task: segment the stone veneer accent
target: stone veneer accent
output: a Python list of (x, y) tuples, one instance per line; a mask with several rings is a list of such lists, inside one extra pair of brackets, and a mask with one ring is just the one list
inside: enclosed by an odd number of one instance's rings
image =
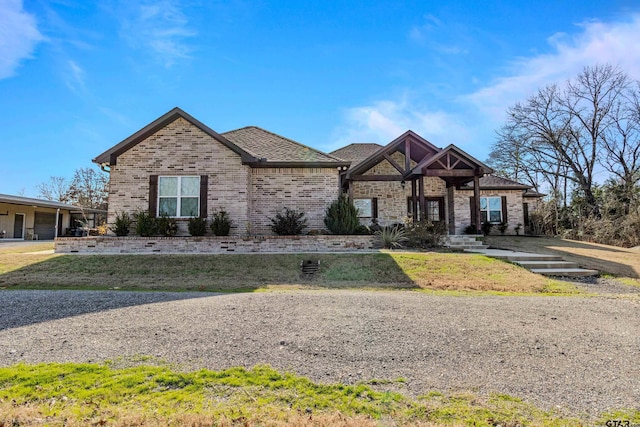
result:
[[(242, 164), (238, 155), (184, 119), (179, 118), (119, 156), (116, 165), (111, 167), (108, 218), (108, 224), (114, 224), (116, 213), (127, 212), (132, 215), (135, 211), (148, 210), (149, 188), (149, 176), (153, 174), (158, 175), (181, 176), (209, 175), (208, 190), (208, 219), (216, 210), (225, 209), (233, 220), (232, 234), (245, 233), (245, 225), (248, 221), (250, 168)], [(187, 234), (187, 221), (179, 220), (179, 234)]]
[(235, 253), (294, 253), (317, 252), (347, 252), (368, 251), (376, 249), (376, 237), (369, 235), (340, 236), (328, 235), (316, 236), (268, 236), (246, 237), (148, 237), (97, 237), (75, 238), (59, 238), (55, 240), (55, 253), (111, 254), (139, 254), (162, 253), (218, 254)]
[[(411, 183), (407, 182), (403, 191), (400, 181), (353, 181), (351, 185), (353, 189), (353, 198), (378, 198), (378, 219), (380, 224), (384, 225), (401, 222), (407, 217), (407, 200), (411, 195)], [(446, 183), (437, 177), (424, 177), (425, 197), (446, 197)], [(364, 175), (399, 175), (399, 173), (387, 160), (383, 160), (364, 173)], [(396, 152), (391, 157), (403, 168), (405, 160), (403, 153)], [(416, 181), (416, 194), (418, 194), (418, 185)], [(370, 220), (364, 220), (366, 226)], [(416, 163), (412, 161), (412, 167)], [(445, 212), (447, 207), (445, 202)]]
[(339, 172), (337, 168), (252, 168), (251, 173), (251, 197), (250, 230), (252, 234), (264, 235), (273, 234), (270, 227), (271, 223), (269, 219), (275, 217), (276, 213), (286, 208), (305, 212), (308, 228), (304, 231), (325, 229), (324, 223), (325, 209), (339, 196)]
[[(524, 235), (524, 219), (522, 190), (480, 190), (481, 197), (497, 197), (506, 196), (508, 216), (507, 220), (508, 228), (505, 233), (507, 235), (515, 235), (515, 228), (518, 224), (522, 224), (520, 233)], [(455, 234), (464, 234), (464, 229), (471, 224), (471, 218), (470, 199), (473, 195), (473, 190), (459, 190), (454, 192), (454, 202), (455, 222), (456, 226), (455, 230)], [(494, 225), (491, 234), (500, 234)]]

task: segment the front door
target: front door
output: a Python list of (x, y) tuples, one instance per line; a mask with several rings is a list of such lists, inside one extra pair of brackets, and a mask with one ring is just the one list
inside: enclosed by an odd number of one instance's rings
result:
[[(425, 206), (426, 216), (423, 218), (433, 222), (440, 222), (445, 220), (444, 197), (425, 197)], [(412, 198), (408, 196), (407, 203), (407, 208), (408, 216), (411, 217), (412, 215)], [(420, 205), (418, 202), (417, 206), (418, 210), (418, 218), (422, 217), (421, 212)]]
[(15, 213), (14, 224), (13, 238), (17, 238), (20, 239), (24, 237), (24, 221), (25, 215), (23, 214), (18, 214), (20, 213), (16, 214)]

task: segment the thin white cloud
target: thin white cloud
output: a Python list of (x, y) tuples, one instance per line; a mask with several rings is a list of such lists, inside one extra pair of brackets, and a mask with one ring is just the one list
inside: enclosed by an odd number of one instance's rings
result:
[(45, 38), (42, 35), (38, 30), (35, 18), (34, 16), (24, 11), (21, 0), (0, 0), (0, 79), (2, 79), (14, 76), (18, 67), (23, 59), (31, 58), (36, 45)]
[(127, 2), (122, 4), (125, 13), (122, 17), (122, 27), (121, 36), (135, 48), (142, 49), (148, 49), (167, 67), (172, 66), (177, 60), (189, 58), (192, 49), (186, 40), (196, 35), (196, 31), (189, 27), (189, 20), (182, 10), (178, 0), (158, 0), (160, 1)]
[(512, 65), (508, 75), (496, 79), (494, 83), (462, 98), (484, 113), (488, 119), (499, 122), (504, 119), (506, 109), (516, 102), (524, 100), (538, 89), (555, 82), (562, 83), (580, 73), (585, 66), (607, 63), (618, 66), (632, 78), (640, 79), (640, 46), (637, 41), (640, 33), (640, 14), (634, 14), (627, 20), (620, 22), (608, 22), (592, 21), (578, 25), (581, 31), (575, 34), (558, 33), (549, 37), (548, 42), (552, 52), (536, 56), (519, 58)]
[(65, 77), (65, 83), (68, 88), (76, 94), (85, 91), (85, 73), (84, 69), (80, 66), (73, 60), (68, 60), (66, 64), (67, 67)]
[(430, 140), (437, 145), (448, 145), (449, 143), (464, 144), (468, 139), (467, 132), (462, 124), (462, 120), (454, 115), (443, 111), (433, 111), (412, 101), (410, 97), (405, 94), (396, 100), (386, 100), (376, 101), (368, 105), (345, 109), (343, 117), (343, 124), (334, 131), (332, 149), (356, 142), (374, 142), (385, 145), (406, 131), (411, 130)]

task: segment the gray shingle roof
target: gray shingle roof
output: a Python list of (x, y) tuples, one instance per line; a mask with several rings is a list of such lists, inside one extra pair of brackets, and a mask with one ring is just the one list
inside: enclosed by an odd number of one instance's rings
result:
[(330, 155), (352, 162), (352, 168), (364, 160), (383, 147), (383, 146), (376, 143), (353, 143), (331, 152)]
[(268, 162), (329, 162), (344, 163), (341, 159), (304, 145), (302, 144), (255, 126), (250, 126), (223, 133), (221, 135), (244, 150), (250, 153), (259, 159), (264, 158)]
[[(508, 179), (493, 175), (486, 175), (481, 177), (479, 182), (481, 189), (522, 189), (524, 190), (532, 188), (530, 187), (532, 186), (524, 184)], [(460, 187), (463, 189), (473, 189), (473, 183), (471, 182)]]

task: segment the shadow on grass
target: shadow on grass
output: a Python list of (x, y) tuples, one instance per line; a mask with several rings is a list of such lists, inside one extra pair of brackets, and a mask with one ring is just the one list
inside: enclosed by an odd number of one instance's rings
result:
[[(0, 274), (0, 299), (8, 302), (0, 305), (0, 329), (9, 328), (93, 312), (167, 301), (211, 296), (213, 292), (251, 292), (268, 288), (393, 288), (410, 289), (418, 287), (388, 253), (372, 254), (290, 254), (178, 255), (62, 255), (31, 263), (8, 273)], [(301, 263), (306, 260), (320, 261), (320, 270), (311, 276), (302, 274)], [(33, 290), (8, 296), (12, 289)], [(73, 290), (92, 291), (79, 294)], [(158, 292), (127, 292), (123, 291), (162, 291)]]
[(544, 254), (552, 254), (561, 256), (567, 261), (575, 262), (581, 267), (593, 269), (619, 276), (634, 278), (640, 278), (640, 255), (628, 249), (585, 242), (548, 237), (487, 236), (484, 241), (495, 248)]

